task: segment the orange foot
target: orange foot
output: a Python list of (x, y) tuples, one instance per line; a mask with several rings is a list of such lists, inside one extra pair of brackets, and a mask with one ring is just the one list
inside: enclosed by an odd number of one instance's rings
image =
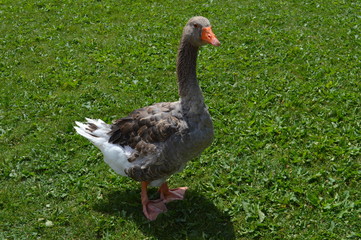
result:
[(167, 183), (163, 183), (160, 188), (159, 190), (160, 192), (160, 199), (162, 199), (164, 203), (167, 203), (176, 200), (183, 200), (185, 195), (185, 193), (188, 188), (189, 187), (181, 187), (173, 189), (169, 189)]
[(159, 214), (167, 211), (167, 209), (164, 202), (160, 199), (156, 200), (149, 200), (148, 196), (147, 191), (148, 182), (142, 182), (141, 198), (143, 207), (143, 212), (146, 217), (150, 220), (152, 221), (156, 219)]
[(160, 199), (156, 200), (151, 200), (145, 201), (141, 204), (143, 204), (143, 212), (146, 217), (150, 220), (152, 221), (155, 220), (160, 213), (163, 213), (167, 211), (166, 204), (165, 206), (164, 202)]

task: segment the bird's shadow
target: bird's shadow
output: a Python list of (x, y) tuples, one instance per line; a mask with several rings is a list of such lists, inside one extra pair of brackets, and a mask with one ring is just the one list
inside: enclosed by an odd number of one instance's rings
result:
[(187, 191), (184, 201), (175, 201), (167, 204), (168, 212), (162, 214), (154, 221), (148, 221), (144, 216), (142, 212), (142, 207), (140, 201), (140, 195), (139, 190), (126, 190), (122, 191), (115, 191), (104, 194), (102, 199), (98, 200), (93, 206), (93, 210), (116, 216), (120, 218), (135, 222), (144, 235), (154, 237), (158, 239), (235, 239), (235, 235), (233, 225), (230, 220), (230, 216), (220, 210), (209, 200), (197, 192), (190, 190)]

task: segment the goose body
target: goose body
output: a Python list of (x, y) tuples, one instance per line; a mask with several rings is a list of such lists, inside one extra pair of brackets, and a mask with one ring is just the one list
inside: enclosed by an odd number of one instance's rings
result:
[[(77, 126), (75, 128), (78, 133), (89, 140), (102, 151), (106, 163), (118, 174), (129, 177), (142, 183), (142, 195), (143, 212), (148, 219), (154, 220), (158, 214), (166, 211), (165, 203), (170, 201), (183, 199), (186, 187), (169, 190), (166, 181), (171, 175), (182, 170), (188, 161), (197, 156), (212, 143), (213, 135), (213, 126), (211, 118), (204, 101), (203, 96), (196, 77), (196, 63), (198, 50), (202, 45), (209, 44), (220, 46), (219, 42), (213, 33), (208, 19), (201, 17), (192, 17), (184, 28), (177, 59), (177, 72), (180, 100), (176, 102), (163, 102), (135, 110), (127, 116), (117, 120), (110, 125), (100, 120), (86, 119), (86, 123), (76, 122)], [(147, 194), (147, 185), (160, 186), (160, 200), (149, 200)]]

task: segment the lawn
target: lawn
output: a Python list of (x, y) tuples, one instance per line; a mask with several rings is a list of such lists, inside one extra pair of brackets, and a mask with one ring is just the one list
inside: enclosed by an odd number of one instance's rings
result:
[[(308, 0), (180, 1), (144, 1), (100, 0), (96, 1), (0, 0), (0, 239), (260, 239), (361, 239), (361, 2), (357, 0)], [(101, 153), (85, 139), (75, 134), (73, 121), (82, 121), (85, 117), (100, 118), (107, 122), (124, 116), (134, 109), (157, 102), (178, 100), (175, 67), (176, 53), (183, 26), (189, 18), (199, 14), (210, 19), (215, 33), (223, 45), (217, 48), (210, 46), (202, 47), (198, 60), (198, 77), (215, 126), (215, 141), (199, 158), (189, 163), (186, 169), (170, 179), (170, 187), (186, 186), (190, 189), (185, 200), (169, 204), (169, 211), (153, 222), (147, 221), (141, 212), (140, 184), (116, 174), (103, 162)]]

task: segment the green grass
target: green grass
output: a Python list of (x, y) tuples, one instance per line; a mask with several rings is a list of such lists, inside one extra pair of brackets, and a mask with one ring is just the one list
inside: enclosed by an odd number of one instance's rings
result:
[[(90, 1), (5, 1), (0, 1), (0, 239), (361, 239), (361, 233), (361, 82), (361, 5), (360, 1), (325, 0), (315, 1), (268, 1), (264, 0), (226, 1), (122, 1), (114, 0)], [(208, 46), (201, 50), (198, 66), (198, 76), (216, 128), (216, 136), (213, 145), (183, 171), (170, 179), (170, 186), (190, 186), (186, 200), (169, 204), (169, 211), (154, 222), (148, 222), (141, 213), (139, 184), (115, 174), (103, 161), (100, 152), (87, 141), (73, 132), (73, 123), (86, 117), (103, 119), (108, 122), (125, 115), (134, 109), (161, 101), (174, 101), (178, 99), (175, 77), (175, 57), (183, 25), (193, 15), (203, 15), (211, 20), (215, 32), (222, 44), (219, 48)]]

